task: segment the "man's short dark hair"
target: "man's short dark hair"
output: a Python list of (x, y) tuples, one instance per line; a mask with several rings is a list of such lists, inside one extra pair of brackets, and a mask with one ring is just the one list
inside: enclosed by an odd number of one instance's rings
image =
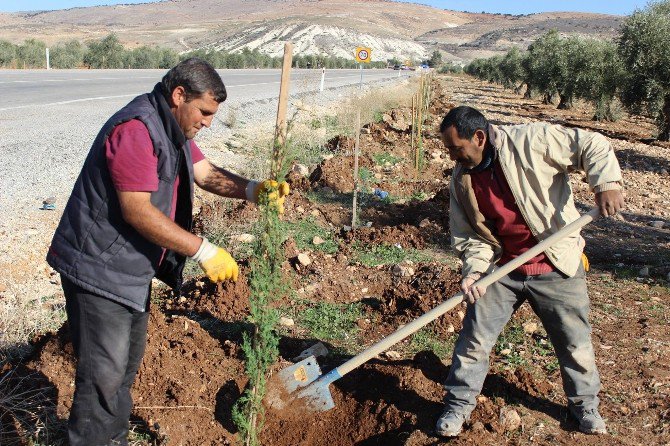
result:
[(467, 106), (460, 106), (454, 108), (449, 111), (442, 121), (440, 127), (440, 133), (444, 133), (447, 128), (451, 127), (455, 127), (459, 138), (471, 140), (477, 130), (483, 130), (486, 132), (488, 128), (488, 122), (484, 115), (475, 108)]
[(227, 94), (224, 84), (221, 78), (214, 68), (207, 62), (197, 57), (193, 57), (184, 60), (175, 66), (167, 72), (161, 81), (165, 94), (169, 97), (177, 86), (182, 86), (186, 93), (186, 100), (189, 101), (200, 97), (204, 94), (209, 92), (218, 103), (225, 101)]

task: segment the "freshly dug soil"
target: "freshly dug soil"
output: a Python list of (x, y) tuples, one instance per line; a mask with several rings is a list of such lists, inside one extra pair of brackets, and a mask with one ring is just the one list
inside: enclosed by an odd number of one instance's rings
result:
[[(637, 118), (603, 128), (589, 120), (589, 110), (559, 111), (493, 86), (460, 77), (437, 80), (433, 89), (435, 96), (425, 134), (426, 168), (415, 181), (408, 130), (399, 130), (385, 122), (368, 125), (362, 141), (361, 165), (376, 174), (371, 185), (402, 198), (390, 204), (369, 198), (360, 219), (372, 225), (352, 233), (340, 229), (352, 221), (346, 203), (352, 188), (350, 140), (342, 137), (332, 142), (333, 157), (323, 162), (310, 178), (292, 178), (293, 192), (286, 205), (285, 218), (294, 221), (310, 216), (324, 227), (332, 226), (340, 247), (335, 255), (310, 250), (311, 264), (303, 267), (294, 260), (299, 250), (292, 239), (286, 242), (285, 273), (299, 300), (279, 303), (299, 311), (304, 302), (362, 303), (365, 318), (356, 322), (361, 343), (369, 345), (457, 293), (460, 277), (456, 266), (437, 260), (448, 245), (448, 182), (452, 166), (434, 130), (440, 116), (457, 103), (478, 104), (495, 123), (517, 123), (540, 119), (602, 130), (617, 141), (630, 141), (634, 148), (614, 146), (625, 157), (624, 170), (627, 183), (642, 185), (668, 181), (668, 174), (651, 165), (669, 166), (659, 147), (642, 144), (652, 124)], [(670, 230), (649, 227), (649, 220), (667, 220), (660, 194), (643, 195), (639, 189), (628, 192), (632, 209), (623, 220), (600, 221), (585, 230), (588, 253), (596, 270), (589, 275), (592, 304), (593, 339), (603, 384), (601, 413), (607, 418), (611, 435), (583, 436), (566, 410), (559, 371), (550, 365), (551, 353), (513, 356), (492, 352), (492, 367), (471, 419), (462, 435), (448, 444), (589, 445), (670, 445), (670, 354), (668, 330), (670, 295), (660, 280), (670, 269), (670, 264), (652, 263), (639, 253), (659, 252), (660, 258), (670, 258)], [(242, 330), (248, 329), (248, 266), (243, 261), (239, 282), (215, 285), (201, 279), (190, 280), (179, 297), (166, 292), (152, 306), (146, 355), (133, 389), (135, 431), (151, 437), (142, 444), (181, 445), (228, 445), (237, 441), (230, 411), (247, 384), (240, 348)], [(325, 413), (306, 413), (297, 406), (267, 410), (261, 444), (277, 446), (426, 445), (446, 444), (434, 436), (433, 426), (441, 411), (449, 362), (427, 349), (410, 356), (377, 357), (330, 386), (337, 407)], [(17, 377), (31, 375), (22, 388), (42, 388), (47, 401), (42, 422), (54, 414), (59, 422), (49, 425), (63, 427), (72, 400), (74, 367), (71, 345), (65, 328), (35, 341), (35, 355), (27, 364), (14, 366)], [(354, 262), (354, 246), (396, 245), (402, 249), (431, 249), (436, 258), (403, 266), (414, 270), (407, 276), (395, 274), (393, 265), (365, 266)], [(197, 229), (205, 231), (212, 220), (240, 226), (256, 218), (254, 205), (242, 204), (229, 209), (219, 203), (201, 207)], [(301, 327), (284, 328), (278, 368), (316, 341)], [(446, 343), (461, 329), (461, 306), (441, 317), (432, 327)], [(622, 280), (619, 263), (634, 267), (651, 264), (651, 279)], [(593, 201), (592, 194), (577, 181), (574, 196), (585, 209)], [(387, 152), (403, 160), (393, 166), (377, 166), (372, 155)], [(348, 357), (337, 354), (318, 359), (324, 372), (342, 363)], [(513, 428), (501, 424), (501, 412), (517, 411), (521, 425)], [(514, 315), (514, 324), (537, 321), (526, 304)], [(307, 191), (324, 193), (330, 200), (309, 201)], [(533, 343), (543, 335), (530, 329), (524, 336)], [(32, 427), (14, 425), (15, 432)], [(419, 192), (432, 198), (420, 200)]]

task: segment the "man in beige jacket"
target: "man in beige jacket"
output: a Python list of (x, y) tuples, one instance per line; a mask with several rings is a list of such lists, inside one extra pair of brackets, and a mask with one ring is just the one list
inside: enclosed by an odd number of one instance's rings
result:
[(605, 423), (598, 411), (600, 383), (590, 335), (591, 329), (588, 320), (589, 303), (582, 260), (583, 239), (578, 233), (565, 238), (487, 288), (472, 286), (477, 279), (518, 256), (579, 217), (570, 187), (568, 173), (575, 170), (584, 171), (602, 216), (615, 215), (623, 206), (621, 171), (613, 151), (606, 139), (600, 134), (543, 123), (512, 126), (493, 126), (477, 109), (462, 106), (452, 109), (445, 117), (440, 128), (443, 143), (456, 163), (451, 179), (450, 224), (452, 247), (463, 262), (461, 288), (469, 305), (454, 352), (446, 387), (445, 410), (437, 422), (436, 433), (446, 437), (458, 436), (474, 408), (489, 367), (489, 354), (502, 330), (517, 307), (527, 300), (542, 322), (554, 347), (559, 363), (569, 409), (576, 419), (582, 432), (593, 434), (607, 433)]

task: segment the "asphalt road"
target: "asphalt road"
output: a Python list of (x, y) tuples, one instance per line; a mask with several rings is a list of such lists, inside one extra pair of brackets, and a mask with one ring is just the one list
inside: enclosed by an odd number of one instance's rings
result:
[[(123, 106), (130, 98), (151, 90), (154, 84), (160, 80), (167, 70), (0, 70), (0, 90), (3, 100), (0, 104), (0, 112), (37, 107), (37, 108), (80, 103), (113, 102)], [(228, 90), (229, 100), (234, 103), (277, 96), (280, 82), (280, 70), (243, 70), (219, 70)], [(304, 70), (296, 69), (291, 72), (291, 87), (294, 92), (316, 91), (320, 88), (321, 70)], [(354, 85), (360, 82), (360, 70), (327, 70), (324, 83), (325, 89), (349, 85)], [(398, 77), (401, 73), (390, 70), (364, 70), (363, 83), (389, 78)]]

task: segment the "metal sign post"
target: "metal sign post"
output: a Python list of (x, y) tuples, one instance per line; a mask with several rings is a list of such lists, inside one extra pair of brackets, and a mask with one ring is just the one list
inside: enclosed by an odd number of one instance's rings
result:
[(371, 48), (365, 47), (357, 47), (355, 53), (355, 60), (359, 63), (360, 73), (360, 83), (359, 88), (363, 89), (362, 88), (363, 84), (363, 63), (371, 63), (371, 52), (372, 52)]

